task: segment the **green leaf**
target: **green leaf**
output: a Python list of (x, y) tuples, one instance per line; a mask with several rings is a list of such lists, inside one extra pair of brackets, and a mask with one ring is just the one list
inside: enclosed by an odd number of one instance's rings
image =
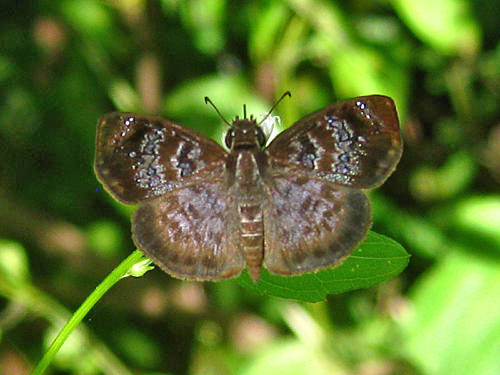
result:
[(118, 254), (123, 247), (123, 234), (120, 228), (116, 222), (104, 220), (99, 220), (89, 225), (86, 232), (86, 237), (90, 245), (90, 249), (96, 252), (101, 257), (109, 259)]
[(194, 41), (197, 48), (204, 53), (213, 54), (220, 52), (225, 43), (224, 26), (223, 22), (226, 17), (226, 7), (225, 0), (215, 1), (207, 0), (197, 1), (185, 1), (180, 3), (180, 11), (181, 18), (187, 29), (193, 33)]
[(323, 270), (319, 272), (306, 274), (299, 276), (284, 277), (270, 274), (265, 268), (257, 285), (253, 283), (246, 272), (237, 280), (244, 287), (261, 294), (309, 302), (318, 302), (323, 300), (330, 294), (337, 294), (356, 289), (369, 287), (392, 278), (404, 270), (409, 261), (409, 255), (400, 244), (389, 238), (374, 232), (369, 232), (366, 240), (345, 261), (342, 265), (336, 268)]
[(465, 250), (453, 252), (417, 282), (411, 293), (412, 310), (404, 324), (404, 349), (417, 366), (422, 370), (421, 374), (460, 375), (492, 375), (500, 373), (500, 310), (497, 305), (500, 300), (500, 268), (498, 262), (486, 257), (473, 256)]
[(4, 276), (11, 281), (16, 282), (28, 280), (30, 273), (28, 259), (25, 249), (21, 245), (16, 242), (2, 239), (0, 239), (0, 276)]
[(136, 366), (143, 368), (157, 368), (161, 360), (162, 356), (158, 346), (154, 341), (152, 336), (149, 336), (135, 327), (133, 328), (124, 328), (112, 336), (115, 344), (124, 357)]
[(113, 29), (112, 16), (113, 18), (112, 11), (101, 2), (90, 0), (72, 0), (63, 3), (61, 8), (63, 13), (66, 17), (71, 26), (86, 36), (103, 36)]
[[(460, 151), (450, 156), (446, 163), (442, 166), (438, 168), (431, 166), (421, 166), (416, 168), (410, 178), (410, 189), (413, 195), (419, 199), (424, 201), (441, 200), (447, 199), (464, 192), (474, 179), (477, 171), (477, 166), (472, 155), (466, 152)], [(435, 164), (434, 159), (431, 163)]]
[(483, 195), (481, 196), (473, 196), (459, 202), (454, 210), (455, 216), (454, 215), (456, 226), (461, 230), (473, 234), (476, 239), (480, 238), (489, 239), (492, 254), (500, 254), (500, 195)]
[(425, 43), (445, 54), (464, 54), (468, 55), (475, 54), (480, 45), (480, 29), (469, 6), (469, 2), (465, 0), (421, 0), (417, 1), (411, 0), (392, 0), (395, 9), (401, 18), (412, 31)]
[[(342, 53), (338, 53), (331, 58), (329, 68), (330, 75), (335, 91), (342, 97), (350, 97), (373, 94), (387, 95), (395, 100), (400, 116), (406, 112), (408, 86), (407, 59), (405, 56), (396, 58), (394, 56), (382, 54), (379, 50), (358, 44), (354, 43), (350, 43), (342, 49)], [(405, 51), (400, 53), (404, 55)]]
[[(243, 104), (247, 105), (248, 113), (257, 116), (269, 110), (269, 105), (265, 103), (256, 96), (255, 91), (244, 79), (242, 75), (215, 74), (213, 75), (206, 75), (196, 80), (191, 80), (171, 91), (165, 101), (163, 109), (167, 117), (181, 122), (189, 128), (197, 130), (218, 140), (222, 134), (227, 128), (222, 122), (213, 108), (204, 102), (204, 97), (207, 96), (212, 100), (224, 117), (230, 122), (236, 115), (242, 116)], [(211, 118), (213, 123), (219, 125), (219, 130), (209, 132)]]
[(275, 50), (277, 41), (282, 33), (289, 15), (289, 11), (283, 2), (272, 2), (266, 5), (268, 6), (261, 8), (255, 18), (255, 22), (252, 23), (249, 38), (248, 47), (250, 56), (257, 62), (262, 62), (271, 58)]

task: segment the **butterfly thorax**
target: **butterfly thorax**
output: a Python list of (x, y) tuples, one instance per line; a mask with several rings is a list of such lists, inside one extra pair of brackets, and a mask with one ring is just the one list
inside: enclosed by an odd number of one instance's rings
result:
[(226, 142), (231, 149), (227, 164), (228, 172), (228, 182), (233, 202), (234, 208), (237, 212), (238, 219), (240, 250), (244, 253), (250, 276), (256, 281), (260, 276), (264, 252), (264, 231), (262, 209), (262, 204), (264, 197), (262, 174), (265, 163), (265, 155), (262, 148), (265, 143), (265, 138), (263, 132), (253, 120), (236, 120), (226, 136)]

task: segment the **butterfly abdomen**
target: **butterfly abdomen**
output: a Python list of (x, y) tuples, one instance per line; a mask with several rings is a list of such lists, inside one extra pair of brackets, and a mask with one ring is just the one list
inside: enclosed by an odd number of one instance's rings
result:
[(249, 273), (254, 282), (257, 282), (260, 276), (263, 258), (264, 230), (262, 216), (262, 208), (260, 203), (252, 202), (241, 202), (238, 207), (238, 211), (240, 220), (239, 226), (240, 232), (241, 244), (247, 263)]
[(246, 261), (249, 273), (254, 282), (257, 282), (260, 276), (264, 253), (264, 231), (262, 209), (262, 203), (263, 193), (262, 180), (257, 159), (262, 156), (261, 150), (257, 148), (249, 148), (251, 149), (238, 150), (235, 152), (234, 175), (234, 188), (236, 205), (238, 213), (239, 223), (240, 247), (244, 254)]

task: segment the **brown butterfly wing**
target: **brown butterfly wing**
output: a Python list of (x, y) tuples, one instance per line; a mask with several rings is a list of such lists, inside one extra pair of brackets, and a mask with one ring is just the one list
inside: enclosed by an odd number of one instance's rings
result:
[(134, 242), (141, 250), (166, 272), (178, 278), (196, 280), (214, 280), (230, 278), (239, 274), (245, 266), (245, 259), (238, 246), (239, 240), (237, 224), (236, 211), (230, 207), (231, 202), (227, 198), (227, 193), (221, 178), (179, 188), (158, 199), (145, 202), (137, 209), (132, 221), (132, 229)]
[(227, 152), (215, 142), (196, 132), (164, 119), (125, 113), (110, 113), (99, 120), (95, 168), (99, 178), (108, 191), (117, 199), (126, 203), (141, 203), (132, 220), (133, 240), (141, 250), (166, 272), (178, 278), (200, 280), (213, 280), (227, 278), (239, 274), (246, 264), (238, 246), (237, 228), (231, 228), (237, 221), (231, 217), (236, 211), (230, 209), (224, 182)]
[(391, 173), (399, 161), (402, 151), (402, 144), (396, 110), (393, 101), (389, 97), (375, 95), (351, 99), (331, 105), (301, 120), (277, 136), (265, 151), (274, 169), (279, 169), (284, 173), (298, 174), (321, 179), (340, 185), (364, 189), (380, 186)]
[(183, 127), (170, 121), (161, 118), (125, 113), (111, 113), (102, 117), (99, 121), (97, 135), (97, 147), (95, 163), (96, 174), (106, 189), (117, 199), (125, 203), (137, 203), (144, 200), (159, 197), (181, 186), (206, 179), (220, 172), (228, 153), (214, 141), (194, 131)]
[(277, 175), (266, 178), (266, 201), (264, 209), (265, 247), (264, 264), (270, 272), (285, 275), (298, 274), (340, 264), (364, 238), (371, 224), (369, 202), (364, 193), (359, 190), (334, 185), (325, 181), (292, 175)]
[(400, 159), (402, 148), (398, 119), (393, 101), (385, 96), (370, 96), (356, 98), (331, 105), (301, 120), (279, 135), (266, 150), (268, 162), (265, 175), (266, 201), (264, 208), (265, 250), (264, 262), (269, 271), (280, 274), (298, 274), (340, 264), (364, 238), (371, 224), (369, 200), (360, 189), (376, 187), (388, 177)]

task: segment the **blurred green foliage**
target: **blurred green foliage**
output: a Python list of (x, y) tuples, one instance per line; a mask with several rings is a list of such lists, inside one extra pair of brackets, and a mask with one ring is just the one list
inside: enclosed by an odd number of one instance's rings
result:
[(287, 89), (294, 95), (277, 107), (283, 129), (303, 116), (334, 101), (358, 95), (383, 94), (394, 97), (404, 131), (405, 151), (398, 169), (383, 187), (371, 193), (375, 231), (391, 236), (412, 254), (409, 267), (398, 277), (375, 287), (329, 296), (326, 301), (312, 304), (264, 296), (235, 282), (201, 284), (175, 281), (159, 271), (149, 272), (142, 278), (126, 278), (105, 296), (84, 321), (86, 328), (72, 335), (51, 370), (59, 374), (246, 374), (350, 374), (495, 375), (500, 373), (500, 296), (495, 286), (500, 280), (500, 41), (499, 0), (318, 0), (231, 1), (227, 0), (84, 0), (11, 2), (0, 7), (0, 374), (27, 374), (43, 354), (54, 335), (74, 310), (117, 263), (133, 250), (128, 219), (133, 209), (112, 201), (95, 178), (92, 168), (97, 117), (112, 110), (162, 114), (219, 140), (225, 128), (212, 109), (202, 101), (208, 95), (228, 120), (241, 113), (243, 103), (252, 114), (260, 115)]

